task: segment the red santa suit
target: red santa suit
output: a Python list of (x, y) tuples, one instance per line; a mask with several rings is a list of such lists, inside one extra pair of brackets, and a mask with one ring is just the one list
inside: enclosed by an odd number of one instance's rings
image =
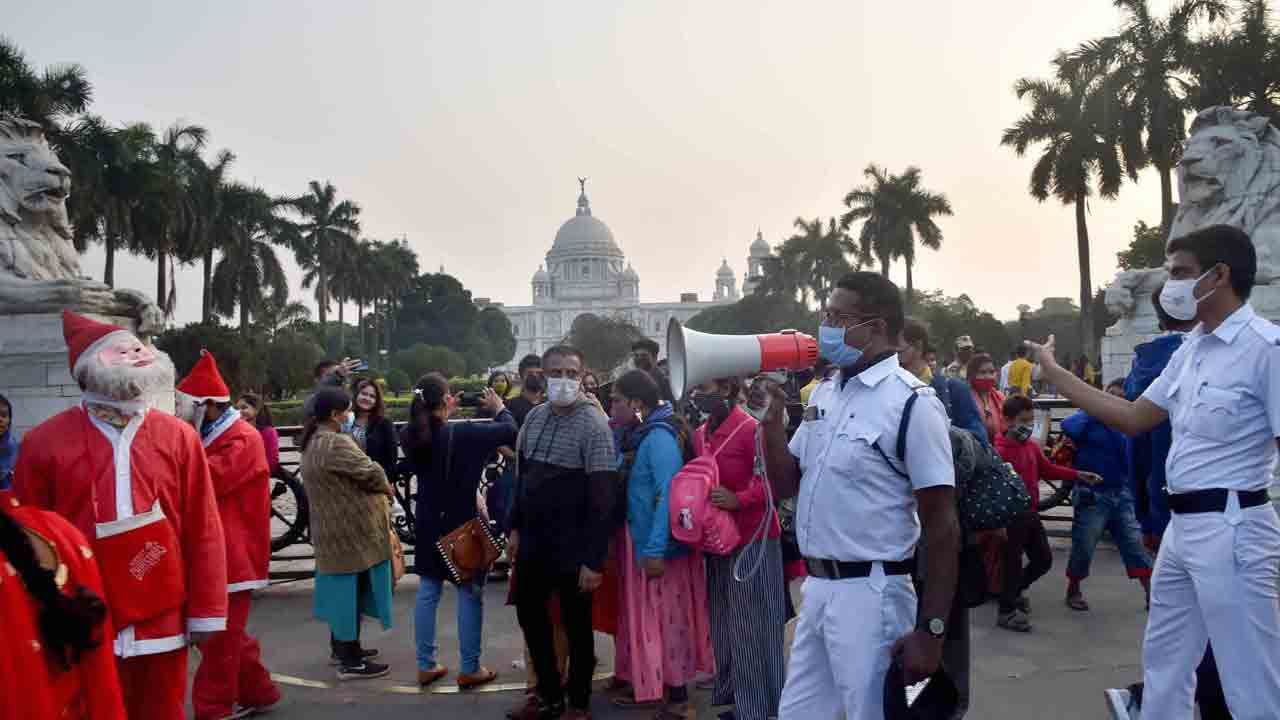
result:
[(234, 709), (266, 709), (277, 703), (281, 696), (260, 659), (260, 645), (246, 632), (253, 590), (267, 586), (270, 549), (270, 507), (269, 468), (261, 435), (231, 407), (214, 422), (204, 422), (205, 402), (229, 403), (229, 391), (220, 375), (213, 356), (204, 351), (191, 373), (178, 384), (179, 402), (188, 404), (202, 423), (201, 440), (204, 445), (226, 541), (228, 608), (227, 631), (210, 637), (201, 644), (201, 662), (194, 679), (192, 699), (196, 720), (218, 720), (232, 715)]
[[(0, 720), (41, 720), (59, 718), (78, 720), (126, 720), (110, 641), (111, 627), (108, 617), (99, 635), (107, 641), (81, 654), (78, 661), (65, 668), (56, 665), (42, 646), (42, 638), (38, 625), (38, 605), (4, 554), (0, 554), (0, 629)], [(82, 588), (100, 598), (103, 594), (103, 584), (88, 543), (80, 532), (56, 514), (19, 506), (15, 499), (5, 498), (6, 512), (21, 526), (51, 545), (59, 566), (54, 578), (63, 593), (69, 595)]]
[[(172, 720), (184, 715), (188, 634), (225, 631), (227, 608), (225, 543), (209, 472), (199, 437), (190, 425), (167, 413), (115, 403), (128, 420), (123, 429), (93, 416), (84, 405), (66, 410), (33, 428), (23, 439), (14, 478), (14, 493), (23, 504), (58, 512), (89, 538), (104, 579), (106, 600), (116, 631), (112, 647), (130, 720)], [(73, 373), (125, 330), (64, 312), (64, 329)]]

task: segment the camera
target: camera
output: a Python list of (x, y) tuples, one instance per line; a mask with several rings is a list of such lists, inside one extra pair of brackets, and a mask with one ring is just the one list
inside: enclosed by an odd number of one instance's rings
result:
[(460, 407), (479, 407), (483, 398), (483, 393), (479, 392), (462, 392), (459, 397), (458, 403)]

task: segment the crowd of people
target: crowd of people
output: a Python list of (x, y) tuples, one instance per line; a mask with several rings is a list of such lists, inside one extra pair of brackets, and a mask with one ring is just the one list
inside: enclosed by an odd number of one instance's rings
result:
[[(1142, 682), (1105, 693), (1114, 718), (1204, 718), (1280, 718), (1280, 527), (1267, 497), (1280, 423), (1280, 331), (1247, 304), (1257, 267), (1253, 246), (1241, 231), (1216, 226), (1171, 242), (1168, 280), (1151, 297), (1165, 334), (1142, 346), (1126, 378), (1082, 378), (1056, 361), (1052, 340), (1018, 349), (1002, 368), (967, 336), (957, 339), (954, 360), (940, 370), (926, 324), (905, 315), (899, 288), (878, 273), (852, 273), (838, 282), (821, 314), (818, 366), (788, 384), (773, 376), (705, 378), (694, 388), (672, 388), (655, 343), (638, 341), (628, 369), (596, 374), (577, 348), (561, 344), (519, 362), (517, 377), (495, 372), (478, 395), (457, 394), (439, 372), (418, 379), (405, 426), (391, 423), (380, 383), (360, 376), (358, 361), (321, 363), (299, 444), (315, 554), (314, 615), (328, 625), (330, 661), (342, 681), (382, 677), (392, 670), (360, 637), (364, 616), (392, 628), (395, 584), (407, 570), (419, 576), (413, 611), (417, 682), (426, 687), (452, 674), (437, 642), (437, 613), (446, 585), (457, 593), (458, 687), (467, 691), (499, 676), (482, 662), (486, 585), (503, 580), (526, 644), (526, 695), (506, 715), (517, 720), (589, 719), (599, 631), (614, 636), (614, 675), (605, 689), (612, 704), (666, 720), (695, 717), (693, 689), (703, 687), (728, 719), (908, 718), (906, 685), (928, 680), (909, 717), (963, 718), (971, 705), (969, 613), (995, 596), (995, 627), (1032, 632), (1030, 588), (1049, 574), (1054, 558), (1039, 512), (1042, 480), (1069, 482), (1074, 518), (1063, 596), (1069, 611), (1090, 612), (1084, 589), (1100, 537), (1108, 531), (1149, 606)], [(148, 408), (172, 370), (166, 358), (127, 331), (67, 312), (63, 317), (69, 366), (84, 395), (82, 403), (13, 438), (11, 404), (0, 398), (0, 586), (6, 652), (0, 654), (0, 683), (23, 684), (20, 717), (176, 719), (186, 711), (188, 645), (201, 648), (189, 695), (197, 720), (224, 720), (269, 711), (283, 700), (248, 629), (254, 591), (268, 584), (270, 476), (279, 472), (279, 436), (260, 396), (232, 396), (207, 352), (177, 385), (175, 416)], [(390, 501), (408, 475), (413, 476), (415, 564), (405, 568)], [(1062, 421), (1060, 444), (1046, 448), (1049, 424), (1032, 397), (1049, 385), (1080, 409)], [(789, 662), (784, 663), (784, 627), (797, 617)], [(788, 585), (805, 577), (798, 609)], [(474, 419), (454, 422), (462, 405), (474, 407)]]

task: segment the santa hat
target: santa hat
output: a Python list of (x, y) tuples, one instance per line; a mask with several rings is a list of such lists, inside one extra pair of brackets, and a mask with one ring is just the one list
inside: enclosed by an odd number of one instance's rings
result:
[(177, 391), (198, 401), (211, 400), (215, 402), (230, 402), (229, 390), (218, 371), (215, 359), (208, 351), (202, 349), (200, 357), (191, 371), (176, 387)]
[(120, 335), (132, 337), (132, 333), (124, 328), (118, 326), (96, 321), (65, 309), (63, 315), (64, 340), (68, 347), (68, 356), (69, 366), (74, 377), (81, 364), (81, 358), (90, 358), (112, 340), (119, 339)]

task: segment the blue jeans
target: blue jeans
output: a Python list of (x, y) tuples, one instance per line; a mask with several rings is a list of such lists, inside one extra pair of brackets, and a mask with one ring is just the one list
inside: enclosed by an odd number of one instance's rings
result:
[[(457, 620), (462, 673), (478, 673), (482, 644), (483, 604), (483, 583), (474, 583), (458, 587)], [(420, 576), (420, 583), (415, 606), (415, 637), (418, 668), (424, 671), (434, 668), (437, 663), (436, 616), (445, 581), (427, 576)]]
[(1152, 560), (1141, 540), (1141, 531), (1136, 518), (1133, 495), (1127, 488), (1115, 489), (1098, 489), (1077, 485), (1072, 492), (1074, 515), (1071, 550), (1066, 573), (1069, 579), (1078, 581), (1088, 577), (1095, 549), (1104, 530), (1108, 530), (1119, 549), (1129, 578), (1150, 578), (1152, 570)]

